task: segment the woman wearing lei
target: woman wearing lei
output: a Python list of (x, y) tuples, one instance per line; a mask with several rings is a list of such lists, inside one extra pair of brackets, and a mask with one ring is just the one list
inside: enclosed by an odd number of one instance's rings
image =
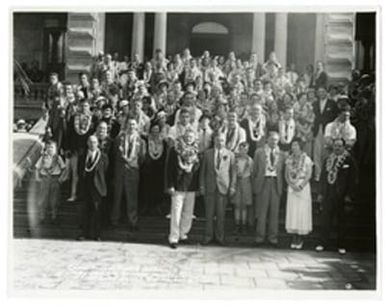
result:
[(161, 133), (161, 127), (158, 122), (154, 122), (150, 128), (150, 132), (148, 136), (146, 144), (147, 148), (146, 152), (147, 152), (145, 160), (142, 169), (141, 176), (143, 179), (141, 185), (141, 193), (143, 196), (143, 204), (144, 202), (142, 213), (157, 214), (162, 214), (161, 208), (164, 201), (164, 177), (166, 153), (167, 151), (166, 142)]
[(178, 138), (174, 148), (171, 148), (166, 164), (166, 187), (171, 197), (171, 213), (170, 226), (169, 243), (171, 248), (176, 249), (178, 242), (186, 242), (188, 238), (187, 236), (191, 228), (194, 210), (195, 200), (195, 195), (198, 190), (199, 185), (199, 168), (198, 145), (195, 133), (193, 129), (187, 129), (182, 137)]
[(303, 237), (312, 231), (312, 201), (309, 181), (312, 175), (312, 169), (313, 163), (307, 154), (303, 150), (304, 143), (298, 138), (294, 138), (291, 144), (291, 151), (286, 163), (285, 177), (288, 184), (286, 218), (286, 231), (293, 235), (291, 246), (292, 249), (302, 249), (303, 245)]

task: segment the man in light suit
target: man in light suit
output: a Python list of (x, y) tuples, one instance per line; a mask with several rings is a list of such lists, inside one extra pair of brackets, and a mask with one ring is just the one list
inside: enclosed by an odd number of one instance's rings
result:
[(111, 225), (116, 226), (121, 216), (121, 201), (124, 194), (125, 203), (131, 231), (138, 231), (137, 225), (138, 215), (137, 213), (138, 205), (139, 168), (143, 161), (146, 151), (144, 140), (140, 136), (138, 130), (138, 124), (134, 117), (129, 117), (127, 123), (127, 130), (119, 134), (116, 138), (113, 145), (114, 169), (114, 178), (113, 203), (111, 215)]
[[(205, 238), (203, 244), (208, 244), (214, 241), (221, 245), (225, 245), (225, 236), (224, 232), (226, 205), (227, 204), (228, 196), (232, 196), (235, 192), (236, 175), (235, 166), (235, 159), (234, 155), (230, 150), (226, 149), (226, 135), (222, 134), (215, 134), (215, 147), (206, 151), (203, 157), (202, 166), (200, 174), (200, 191), (204, 196), (206, 212), (206, 219)], [(216, 217), (216, 223), (214, 229), (214, 217)]]
[(267, 238), (270, 245), (277, 246), (278, 242), (278, 230), (279, 206), (283, 188), (284, 170), (285, 157), (284, 153), (279, 150), (278, 141), (279, 143), (279, 134), (275, 131), (271, 131), (268, 136), (267, 143), (264, 147), (257, 149), (254, 156), (254, 172), (253, 189), (256, 201), (255, 204), (257, 224), (256, 229), (256, 244), (260, 245), (265, 242), (266, 230), (266, 223), (268, 218), (268, 229)]

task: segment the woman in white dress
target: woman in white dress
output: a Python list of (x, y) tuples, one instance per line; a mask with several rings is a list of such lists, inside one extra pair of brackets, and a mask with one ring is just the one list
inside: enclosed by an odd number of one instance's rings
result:
[(286, 215), (286, 231), (294, 236), (291, 245), (291, 249), (302, 249), (303, 245), (303, 237), (312, 231), (312, 203), (310, 185), (309, 181), (312, 175), (312, 169), (313, 163), (307, 154), (303, 150), (304, 143), (298, 138), (294, 138), (291, 144), (291, 153), (286, 161), (285, 177), (288, 184), (287, 206)]

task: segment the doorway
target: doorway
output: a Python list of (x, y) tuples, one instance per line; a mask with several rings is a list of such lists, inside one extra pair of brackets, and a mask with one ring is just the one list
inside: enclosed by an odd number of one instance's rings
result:
[(209, 51), (211, 55), (227, 55), (229, 51), (230, 43), (230, 38), (231, 36), (227, 28), (221, 24), (213, 22), (204, 22), (196, 25), (192, 28), (190, 43), (190, 48), (191, 52), (194, 57), (201, 56), (204, 51), (207, 50)]

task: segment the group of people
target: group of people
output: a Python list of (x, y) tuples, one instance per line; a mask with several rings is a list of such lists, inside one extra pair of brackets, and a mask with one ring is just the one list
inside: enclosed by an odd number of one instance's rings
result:
[(59, 80), (57, 73), (52, 73), (44, 107), (47, 123), (44, 152), (36, 165), (36, 177), (43, 191), (40, 195), (41, 219), (56, 218), (61, 184), (68, 179), (71, 191), (68, 203), (83, 198), (82, 232), (78, 239), (99, 239), (105, 222), (115, 227), (124, 216), (128, 218), (131, 233), (138, 230), (138, 210), (142, 209), (150, 213), (158, 213), (163, 203), (170, 203), (170, 228), (168, 241), (171, 249), (188, 242), (188, 235), (193, 223), (195, 202), (203, 204), (206, 223), (203, 244), (226, 244), (225, 217), (228, 205), (233, 205), (235, 231), (239, 234), (255, 229), (255, 244), (278, 245), (279, 213), (284, 204), (286, 214), (285, 228), (293, 237), (291, 248), (302, 249), (305, 237), (313, 230), (312, 196), (316, 193), (317, 199), (321, 204), (321, 239), (316, 247), (318, 252), (330, 246), (329, 235), (333, 220), (337, 218), (337, 248), (342, 255), (346, 252), (346, 203), (352, 203), (359, 170), (369, 155), (366, 135), (373, 133), (374, 111), (374, 84), (369, 75), (360, 75), (359, 71), (353, 71), (350, 84), (330, 84), (322, 63), (318, 63), (314, 73), (310, 64), (304, 73), (298, 73), (292, 64), (286, 72), (272, 51), (266, 63), (260, 63), (257, 54), (252, 53), (248, 60), (241, 60), (231, 51), (227, 57), (213, 56), (207, 51), (195, 59), (186, 48), (183, 53), (167, 58), (161, 50), (156, 50), (153, 60), (142, 63), (137, 55), (130, 62), (127, 56), (119, 62), (119, 55), (99, 53), (89, 73), (81, 73), (77, 84)]

